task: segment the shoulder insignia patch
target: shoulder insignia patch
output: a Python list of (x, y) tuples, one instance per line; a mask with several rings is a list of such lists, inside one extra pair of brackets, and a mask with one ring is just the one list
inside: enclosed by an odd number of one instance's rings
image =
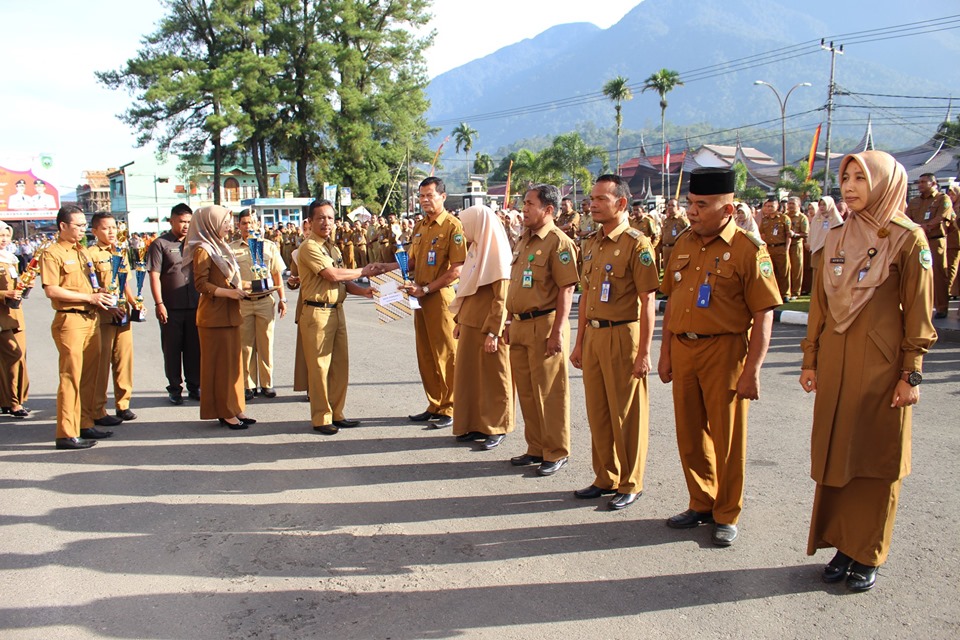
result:
[(461, 233), (457, 233), (453, 235), (453, 240), (455, 244), (459, 245), (463, 244), (463, 236)]
[(770, 278), (773, 273), (773, 269), (771, 261), (769, 259), (765, 259), (761, 261), (759, 266), (761, 274), (766, 278)]
[(561, 264), (567, 264), (571, 262), (571, 253), (567, 250), (563, 250), (559, 252), (558, 258)]
[(931, 251), (927, 248), (922, 248), (919, 253), (919, 260), (921, 265), (923, 269), (927, 270), (931, 269), (932, 265), (932, 255)]
[(651, 253), (648, 249), (644, 249), (639, 255), (640, 263), (644, 266), (651, 266), (653, 263), (653, 258)]
[(909, 230), (919, 229), (920, 226), (904, 216), (896, 215), (892, 217), (891, 222), (899, 226)]

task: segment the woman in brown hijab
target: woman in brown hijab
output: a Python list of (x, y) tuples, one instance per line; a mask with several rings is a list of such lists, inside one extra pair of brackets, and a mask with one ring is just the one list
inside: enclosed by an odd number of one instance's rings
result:
[(841, 191), (852, 212), (843, 224), (830, 228), (825, 239), (821, 265), (815, 274), (800, 383), (806, 392), (816, 391), (811, 448), (811, 477), (817, 482), (807, 550), (810, 556), (819, 548), (835, 547), (838, 552), (822, 572), (825, 583), (845, 580), (850, 591), (864, 591), (874, 587), (878, 567), (887, 559), (902, 478), (910, 473), (911, 406), (918, 402), (922, 358), (937, 338), (928, 313), (932, 305), (931, 254), (923, 231), (904, 216), (907, 182), (905, 170), (891, 155), (876, 150), (846, 156), (840, 164)]
[(218, 206), (197, 208), (184, 243), (183, 256), (183, 270), (192, 269), (196, 288), (200, 295), (197, 313), (197, 324), (200, 341), (200, 415), (201, 419), (218, 419), (221, 424), (235, 430), (245, 429), (257, 421), (244, 415), (245, 406), (241, 356), (241, 321), (239, 301), (246, 297), (241, 285), (239, 268), (227, 241), (233, 227), (233, 215), (228, 209)]

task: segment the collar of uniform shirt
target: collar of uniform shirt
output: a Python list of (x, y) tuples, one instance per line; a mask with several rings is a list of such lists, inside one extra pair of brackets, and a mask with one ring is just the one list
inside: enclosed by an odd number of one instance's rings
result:
[(702, 237), (698, 235), (698, 240), (700, 240), (701, 244), (707, 244), (717, 237), (721, 238), (726, 244), (731, 245), (733, 238), (738, 231), (738, 228), (732, 215), (726, 225), (722, 227), (719, 233), (707, 243), (703, 243)]
[(547, 220), (538, 230), (529, 232), (530, 235), (535, 235), (539, 238), (542, 239), (546, 238), (548, 234), (552, 229), (556, 227), (555, 223), (551, 220)]
[(629, 222), (629, 218), (625, 217), (617, 227), (608, 235), (604, 235), (604, 227), (601, 225), (597, 235), (600, 240), (607, 238), (615, 242), (618, 238), (626, 229), (630, 228)]

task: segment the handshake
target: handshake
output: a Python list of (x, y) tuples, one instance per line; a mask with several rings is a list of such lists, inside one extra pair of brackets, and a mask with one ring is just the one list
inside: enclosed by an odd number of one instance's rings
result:
[(361, 276), (369, 278), (375, 276), (391, 271), (393, 269), (392, 265), (385, 263), (369, 263), (361, 269)]

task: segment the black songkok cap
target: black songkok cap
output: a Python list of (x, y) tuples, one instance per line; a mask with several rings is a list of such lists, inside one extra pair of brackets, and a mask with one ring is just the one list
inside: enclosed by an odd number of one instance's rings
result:
[(690, 182), (689, 193), (697, 195), (707, 195), (730, 194), (735, 193), (735, 173), (732, 169), (714, 168), (699, 168), (692, 171)]

